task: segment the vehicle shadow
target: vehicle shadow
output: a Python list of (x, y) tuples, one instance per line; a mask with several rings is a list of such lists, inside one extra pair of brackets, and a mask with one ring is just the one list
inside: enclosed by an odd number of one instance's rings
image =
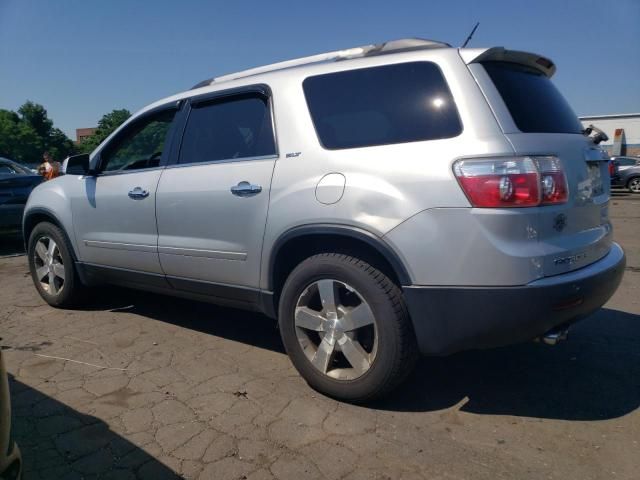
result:
[(609, 309), (603, 309), (572, 327), (568, 341), (553, 347), (534, 343), (524, 344), (490, 350), (465, 352), (448, 357), (422, 359), (408, 381), (392, 396), (371, 406), (379, 409), (397, 411), (434, 411), (460, 405), (460, 410), (477, 414), (506, 415), (568, 420), (600, 420), (620, 417), (637, 409), (640, 405), (640, 315)]
[[(481, 414), (493, 414), (571, 420), (597, 420), (620, 417), (640, 407), (640, 315), (605, 308), (572, 327), (568, 341), (553, 347), (531, 342), (497, 349), (465, 352), (446, 357), (422, 358), (408, 381), (386, 399), (367, 405), (371, 408), (394, 411), (435, 411), (453, 407), (465, 401), (460, 410)], [(284, 354), (276, 321), (256, 313), (124, 289), (111, 288), (91, 308), (132, 313), (186, 328)]]
[(112, 431), (106, 423), (95, 417), (83, 414), (43, 393), (17, 380), (13, 375), (9, 375), (13, 412), (12, 428), (14, 437), (22, 452), (23, 470), (23, 479), (38, 478), (117, 478), (178, 479), (182, 477), (139, 447)]
[(192, 330), (280, 353), (285, 354), (276, 321), (260, 313), (231, 308), (222, 307), (212, 304), (145, 292), (110, 286), (97, 289), (89, 300), (81, 309), (93, 311), (106, 311), (132, 313)]

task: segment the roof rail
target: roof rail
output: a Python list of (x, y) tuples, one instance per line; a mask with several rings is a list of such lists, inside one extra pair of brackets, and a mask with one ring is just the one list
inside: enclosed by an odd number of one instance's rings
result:
[(383, 43), (366, 45), (347, 49), (328, 52), (289, 60), (254, 68), (209, 79), (202, 81), (195, 85), (192, 89), (199, 88), (215, 83), (219, 83), (260, 74), (313, 63), (328, 62), (370, 56), (408, 51), (452, 47), (447, 43), (424, 39), (414, 38), (403, 39), (388, 41)]

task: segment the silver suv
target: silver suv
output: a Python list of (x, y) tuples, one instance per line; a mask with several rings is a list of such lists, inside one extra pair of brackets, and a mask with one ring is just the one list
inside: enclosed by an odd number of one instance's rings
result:
[(66, 163), (66, 175), (35, 188), (28, 202), (23, 223), (34, 284), (47, 303), (64, 308), (82, 298), (81, 287), (106, 282), (259, 311), (278, 319), (283, 342), (295, 367), (313, 388), (345, 401), (365, 401), (388, 392), (409, 373), (418, 355), (443, 355), (466, 349), (492, 347), (541, 337), (551, 342), (561, 337), (571, 323), (592, 313), (607, 301), (620, 283), (626, 261), (622, 249), (613, 240), (608, 214), (609, 190), (606, 156), (583, 131), (574, 113), (550, 81), (556, 65), (542, 56), (500, 48), (459, 49), (437, 42), (410, 38), (293, 60), (207, 80), (187, 91), (154, 103), (136, 114), (88, 156), (71, 157)]

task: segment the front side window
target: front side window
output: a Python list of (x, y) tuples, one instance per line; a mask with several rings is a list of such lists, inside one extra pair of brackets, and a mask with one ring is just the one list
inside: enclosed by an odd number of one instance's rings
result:
[(235, 97), (218, 99), (193, 105), (187, 123), (181, 146), (179, 163), (183, 164), (258, 157), (275, 155), (276, 151), (268, 99), (258, 94), (248, 94)]
[(320, 141), (326, 149), (343, 149), (438, 139), (451, 138), (461, 134), (462, 127), (453, 97), (439, 67), (431, 62), (412, 62), (332, 73), (310, 77), (304, 80), (303, 88), (314, 125)]
[(102, 171), (106, 172), (135, 170), (159, 166), (160, 160), (166, 144), (168, 133), (177, 110), (170, 109), (135, 122), (105, 148), (101, 156)]

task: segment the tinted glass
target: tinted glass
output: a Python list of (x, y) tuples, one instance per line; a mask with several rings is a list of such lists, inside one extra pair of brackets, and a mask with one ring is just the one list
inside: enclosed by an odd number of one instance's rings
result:
[(513, 63), (503, 62), (486, 62), (482, 64), (488, 73), (503, 99), (518, 129), (523, 132), (550, 133), (581, 133), (582, 126), (577, 117), (567, 102), (548, 77), (533, 68)]
[(247, 95), (228, 99), (223, 99), (208, 103), (194, 105), (191, 110), (182, 142), (180, 157), (180, 163), (192, 163), (274, 155), (276, 151), (269, 108), (267, 99), (259, 95)]
[(0, 174), (27, 174), (32, 173), (25, 168), (19, 165), (13, 163), (7, 162), (0, 162)]
[(304, 91), (316, 131), (323, 146), (329, 149), (341, 149), (447, 138), (460, 135), (462, 128), (454, 100), (439, 68), (431, 62), (414, 62), (340, 72), (310, 77), (303, 82)]
[(177, 111), (171, 109), (141, 120), (133, 124), (107, 146), (101, 155), (103, 171), (130, 170), (157, 167), (159, 163), (173, 119)]
[(638, 162), (637, 160), (630, 158), (623, 158), (619, 157), (614, 160), (621, 166), (635, 166)]

